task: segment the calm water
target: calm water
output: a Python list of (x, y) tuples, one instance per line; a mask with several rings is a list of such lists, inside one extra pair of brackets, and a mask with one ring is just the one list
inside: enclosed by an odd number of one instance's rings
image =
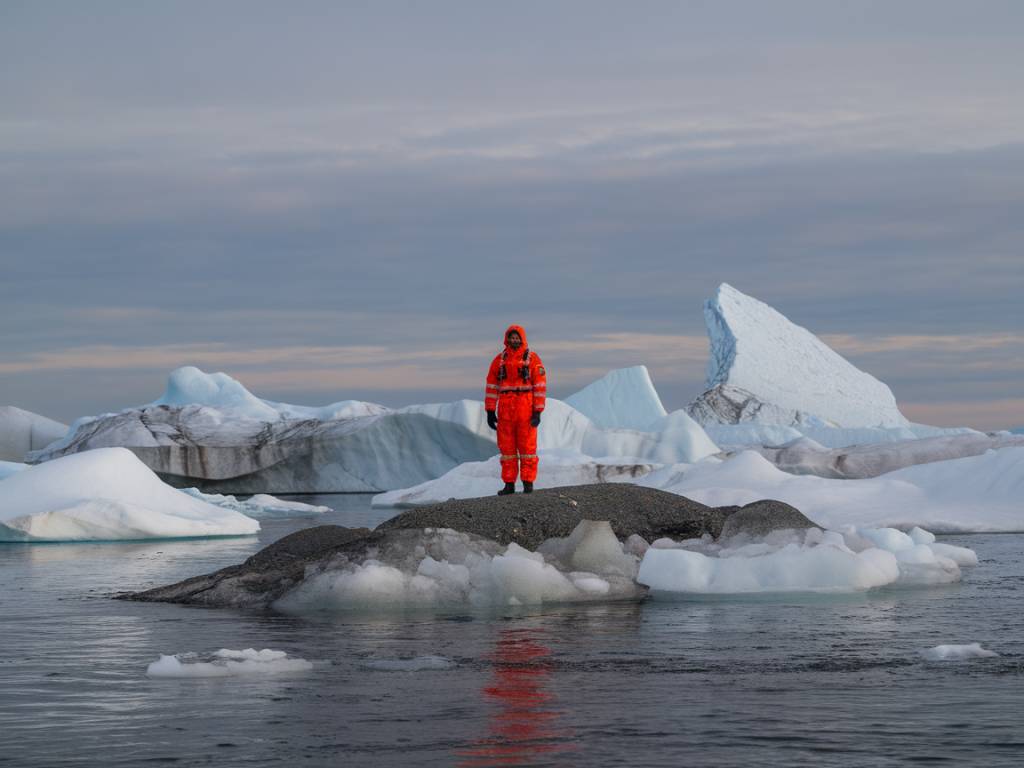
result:
[[(0, 545), (0, 763), (21, 766), (108, 765), (464, 765), (840, 765), (879, 766), (933, 763), (1024, 765), (1024, 535), (947, 536), (946, 541), (975, 548), (983, 562), (958, 585), (919, 590), (885, 590), (857, 596), (703, 600), (553, 607), (497, 613), (355, 615), (325, 620), (111, 601), (110, 592), (154, 586), (233, 563), (290, 531), (324, 522), (372, 526), (390, 514), (369, 508), (369, 496), (331, 496), (316, 501), (336, 508), (334, 515), (266, 522), (260, 537), (208, 541), (73, 545)], [(279, 649), (316, 663), (313, 673), (282, 678), (153, 680), (144, 671), (161, 654), (247, 647)], [(917, 651), (937, 644), (980, 642), (1001, 658), (952, 663), (925, 663)], [(375, 662), (439, 655), (453, 661), (450, 669), (388, 672)]]

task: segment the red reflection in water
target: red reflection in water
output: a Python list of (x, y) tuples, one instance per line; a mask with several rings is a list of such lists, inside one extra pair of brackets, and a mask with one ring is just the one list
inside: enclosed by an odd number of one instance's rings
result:
[(499, 708), (490, 716), (488, 736), (474, 742), (472, 746), (457, 752), (463, 759), (460, 765), (473, 767), (529, 764), (534, 758), (575, 749), (576, 745), (570, 742), (573, 735), (572, 729), (555, 727), (562, 712), (552, 708), (556, 698), (546, 687), (552, 675), (549, 648), (541, 643), (541, 631), (529, 629), (501, 630), (493, 657), (494, 669), (492, 677), (482, 691), (484, 698)]

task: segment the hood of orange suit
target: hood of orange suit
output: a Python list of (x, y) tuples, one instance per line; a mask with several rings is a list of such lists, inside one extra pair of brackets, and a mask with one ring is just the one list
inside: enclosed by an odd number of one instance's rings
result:
[(516, 324), (514, 324), (509, 326), (505, 332), (504, 339), (505, 348), (510, 351), (513, 349), (509, 346), (508, 339), (509, 334), (514, 331), (517, 332), (522, 340), (522, 345), (519, 350), (525, 349), (528, 345), (526, 333), (523, 327)]

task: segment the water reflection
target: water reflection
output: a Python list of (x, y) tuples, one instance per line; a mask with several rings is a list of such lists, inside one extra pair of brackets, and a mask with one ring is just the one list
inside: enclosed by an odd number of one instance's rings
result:
[(482, 697), (495, 708), (488, 720), (488, 734), (467, 748), (458, 751), (462, 766), (490, 766), (531, 764), (537, 757), (574, 750), (573, 730), (557, 725), (564, 713), (557, 708), (556, 697), (550, 689), (553, 668), (550, 662), (551, 650), (544, 642), (544, 631), (537, 629), (508, 629), (500, 631), (492, 658), (493, 668), (492, 676), (482, 691)]

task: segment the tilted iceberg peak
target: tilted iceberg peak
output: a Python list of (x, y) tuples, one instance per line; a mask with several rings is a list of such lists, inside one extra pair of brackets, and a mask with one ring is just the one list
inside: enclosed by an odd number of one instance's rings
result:
[(893, 392), (884, 383), (855, 367), (806, 329), (793, 323), (774, 309), (723, 282), (714, 297), (705, 303), (704, 312), (711, 349), (706, 378), (706, 391), (687, 408), (698, 422), (706, 424), (732, 424), (748, 422), (786, 426), (895, 427), (910, 424), (898, 409)]

